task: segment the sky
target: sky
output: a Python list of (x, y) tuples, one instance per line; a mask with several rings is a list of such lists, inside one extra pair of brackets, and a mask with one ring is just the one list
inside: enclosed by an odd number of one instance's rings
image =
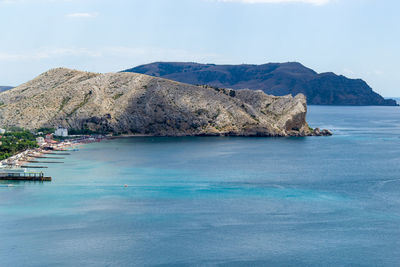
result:
[(396, 0), (0, 0), (0, 85), (19, 85), (52, 68), (63, 67), (96, 72), (114, 72), (156, 61), (184, 61), (221, 64), (262, 64), (270, 62), (285, 62), (296, 61), (318, 72), (333, 72), (352, 78), (362, 78), (377, 92), (385, 96), (400, 96), (400, 75), (396, 72), (400, 58), (400, 1)]

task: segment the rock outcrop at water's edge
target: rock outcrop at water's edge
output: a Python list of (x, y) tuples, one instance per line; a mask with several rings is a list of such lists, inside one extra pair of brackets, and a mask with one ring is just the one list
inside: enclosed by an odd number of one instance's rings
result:
[(321, 130), (318, 134), (307, 125), (306, 118), (307, 107), (304, 95), (290, 96), (270, 96), (260, 91), (223, 89), (206, 86), (196, 86), (135, 73), (111, 73), (103, 74), (84, 72), (62, 68), (53, 69), (22, 85), (0, 94), (0, 124), (4, 127), (16, 126), (28, 129), (62, 126), (72, 129), (86, 129), (104, 133), (127, 134), (144, 134), (160, 136), (222, 135), (239, 136), (293, 136), (330, 135)]

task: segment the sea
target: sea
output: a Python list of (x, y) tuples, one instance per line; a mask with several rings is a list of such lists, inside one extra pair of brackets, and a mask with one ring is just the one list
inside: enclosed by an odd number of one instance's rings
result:
[(400, 107), (309, 106), (308, 119), (310, 126), (331, 129), (335, 135), (328, 137), (253, 138), (233, 137), (139, 137), (111, 140), (85, 145), (64, 158), (64, 164), (49, 164), (46, 174), (53, 177), (53, 182), (14, 182), (12, 187), (6, 186), (12, 182), (0, 183), (0, 266), (400, 266)]

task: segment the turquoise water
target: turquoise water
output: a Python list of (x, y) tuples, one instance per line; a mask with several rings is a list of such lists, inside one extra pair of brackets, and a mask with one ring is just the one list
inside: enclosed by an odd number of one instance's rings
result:
[(65, 164), (49, 166), (48, 173), (54, 180), (50, 183), (14, 183), (14, 187), (0, 187), (0, 266), (118, 266), (181, 265), (265, 266), (399, 266), (400, 260), (400, 109), (395, 107), (335, 107), (311, 106), (308, 117), (311, 126), (319, 126), (332, 129), (336, 135), (331, 137), (273, 138), (188, 137), (180, 138), (129, 138), (86, 145), (65, 159)]

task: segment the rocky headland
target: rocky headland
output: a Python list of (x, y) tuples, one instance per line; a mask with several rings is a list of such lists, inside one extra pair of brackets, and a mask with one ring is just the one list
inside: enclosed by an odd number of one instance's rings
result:
[(110, 73), (104, 74), (85, 72), (63, 68), (57, 68), (44, 73), (32, 80), (13, 89), (0, 93), (0, 126), (7, 127), (15, 126), (27, 129), (62, 126), (72, 129), (86, 129), (103, 133), (126, 134), (142, 134), (158, 136), (226, 135), (235, 136), (292, 136), (331, 135), (329, 131), (310, 128), (306, 121), (307, 104), (305, 96), (301, 94), (294, 96), (270, 96), (259, 90), (235, 90), (204, 86), (196, 86), (136, 73)]

